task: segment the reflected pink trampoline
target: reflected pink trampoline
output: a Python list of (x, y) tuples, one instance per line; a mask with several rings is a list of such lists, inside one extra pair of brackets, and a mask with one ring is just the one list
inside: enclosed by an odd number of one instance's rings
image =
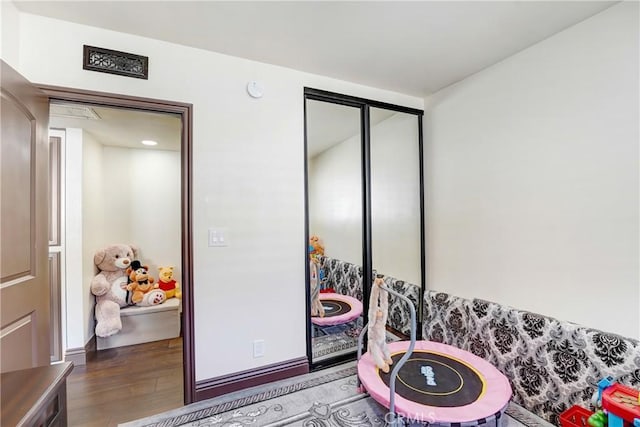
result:
[(325, 313), (324, 317), (311, 317), (312, 323), (319, 326), (332, 326), (347, 323), (356, 319), (362, 314), (363, 306), (360, 301), (352, 297), (335, 293), (323, 293), (319, 295), (320, 301), (324, 309)]

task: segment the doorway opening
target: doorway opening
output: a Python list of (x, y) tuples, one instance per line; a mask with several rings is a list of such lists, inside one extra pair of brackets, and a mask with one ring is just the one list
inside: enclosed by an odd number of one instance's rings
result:
[[(85, 215), (79, 224), (73, 224), (59, 234), (69, 236), (58, 241), (63, 247), (53, 248), (63, 254), (81, 253), (83, 258), (92, 260), (82, 262), (83, 267), (92, 262), (95, 251), (111, 243), (134, 244), (139, 250), (138, 259), (148, 266), (152, 278), (159, 279), (159, 267), (174, 266), (174, 279), (181, 284), (181, 315), (178, 323), (182, 346), (184, 404), (193, 403), (195, 395), (195, 379), (193, 341), (192, 259), (191, 168), (192, 105), (188, 104), (64, 88), (43, 86), (39, 88), (50, 97), (51, 117), (52, 136), (64, 137), (63, 150), (59, 157), (66, 161), (63, 173), (79, 174), (89, 179), (71, 190), (85, 195), (81, 212), (87, 213), (93, 211), (95, 215)], [(93, 296), (88, 289), (80, 289), (80, 297), (70, 294), (78, 289), (62, 287), (60, 312), (65, 312), (66, 323), (60, 322), (59, 337), (78, 340), (73, 334), (86, 334), (81, 341), (94, 334)], [(69, 298), (84, 299), (82, 309), (64, 305)], [(74, 309), (81, 320), (80, 331), (72, 320)], [(62, 274), (68, 284), (72, 270), (62, 268)], [(143, 144), (142, 140), (158, 142), (154, 148)], [(72, 266), (75, 261), (66, 258), (61, 265)], [(66, 200), (73, 200), (68, 188), (64, 192)], [(61, 117), (87, 113), (90, 117)], [(87, 287), (86, 278), (80, 277), (81, 286)], [(58, 222), (67, 225), (72, 217)], [(79, 242), (84, 243), (79, 251), (75, 247)], [(81, 163), (80, 173), (75, 163)], [(61, 212), (67, 216), (72, 212)]]

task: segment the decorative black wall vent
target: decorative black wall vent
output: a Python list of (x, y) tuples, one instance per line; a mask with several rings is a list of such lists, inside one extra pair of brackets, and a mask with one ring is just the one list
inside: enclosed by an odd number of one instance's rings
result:
[(148, 57), (102, 48), (84, 45), (83, 50), (83, 69), (114, 74), (131, 77), (144, 79), (148, 79)]

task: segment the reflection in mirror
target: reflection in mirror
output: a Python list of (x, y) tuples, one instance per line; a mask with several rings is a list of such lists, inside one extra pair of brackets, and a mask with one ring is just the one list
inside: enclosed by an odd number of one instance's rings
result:
[[(370, 108), (372, 121), (370, 139), (371, 192), (372, 264), (376, 273), (384, 275), (386, 284), (412, 299), (418, 309), (420, 300), (422, 279), (420, 181), (420, 168), (419, 131), (417, 115), (375, 108)], [(409, 314), (405, 304), (390, 297), (389, 316), (389, 327), (408, 335)], [(373, 120), (375, 116), (383, 120)]]
[(312, 341), (312, 362), (317, 363), (330, 358), (355, 351), (357, 344), (357, 335), (362, 326), (362, 190), (360, 108), (306, 99), (307, 153), (309, 245)]

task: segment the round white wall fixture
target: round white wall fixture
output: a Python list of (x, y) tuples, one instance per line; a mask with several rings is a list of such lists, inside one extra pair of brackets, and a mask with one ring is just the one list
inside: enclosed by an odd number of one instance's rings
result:
[(247, 91), (250, 96), (254, 98), (261, 98), (263, 95), (263, 90), (264, 90), (262, 85), (256, 81), (250, 81), (247, 85)]

